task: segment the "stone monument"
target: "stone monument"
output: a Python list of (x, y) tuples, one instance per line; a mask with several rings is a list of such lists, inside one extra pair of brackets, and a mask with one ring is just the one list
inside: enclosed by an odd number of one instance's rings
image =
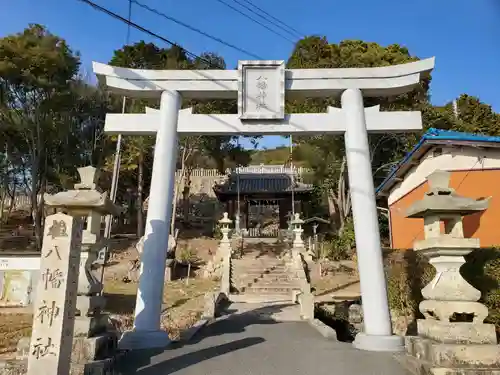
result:
[(429, 258), (429, 263), (437, 270), (434, 279), (422, 289), (423, 300), (418, 307), (425, 318), (417, 321), (418, 337), (406, 337), (406, 348), (408, 353), (418, 359), (419, 371), (428, 371), (421, 373), (444, 374), (476, 374), (479, 369), (482, 374), (498, 373), (500, 369), (500, 348), (498, 344), (494, 325), (483, 323), (488, 314), (488, 308), (479, 302), (481, 292), (468, 283), (460, 273), (460, 268), (466, 261), (464, 256), (480, 247), (479, 239), (464, 237), (462, 217), (487, 210), (488, 199), (475, 200), (457, 195), (454, 189), (449, 187), (450, 172), (436, 171), (427, 178), (430, 189), (422, 200), (416, 202), (407, 210), (407, 217), (424, 219), (425, 239), (414, 243), (414, 250)]
[(46, 221), (40, 266), (41, 270), (40, 280), (37, 289), (32, 334), (28, 357), (28, 375), (69, 375), (70, 368), (75, 311), (78, 285), (78, 267), (80, 255), (81, 239), (81, 219), (59, 213), (47, 217)]
[[(109, 345), (110, 335), (105, 334), (108, 327), (108, 316), (102, 313), (105, 303), (102, 293), (102, 284), (101, 275), (97, 275), (92, 266), (98, 258), (99, 251), (107, 244), (107, 240), (101, 237), (101, 225), (102, 217), (109, 214), (115, 216), (119, 215), (121, 209), (109, 200), (106, 192), (102, 193), (96, 185), (97, 179), (96, 168), (89, 166), (77, 169), (82, 182), (75, 184), (75, 189), (51, 195), (45, 194), (45, 205), (51, 207), (75, 217), (86, 219), (86, 225), (82, 235), (81, 254), (79, 264), (79, 272), (74, 333), (79, 338), (93, 338), (86, 343), (93, 349), (89, 351), (101, 351), (100, 346)], [(94, 359), (96, 353), (88, 355), (89, 359)]]

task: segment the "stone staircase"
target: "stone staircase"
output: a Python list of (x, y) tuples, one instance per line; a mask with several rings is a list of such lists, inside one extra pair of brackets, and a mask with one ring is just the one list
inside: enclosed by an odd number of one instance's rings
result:
[(252, 253), (245, 254), (241, 259), (232, 259), (231, 264), (231, 291), (230, 300), (234, 302), (259, 303), (270, 302), (293, 302), (295, 293), (300, 291), (299, 278), (296, 271), (291, 267), (287, 263), (284, 259), (280, 259), (274, 255), (262, 255), (258, 252)]

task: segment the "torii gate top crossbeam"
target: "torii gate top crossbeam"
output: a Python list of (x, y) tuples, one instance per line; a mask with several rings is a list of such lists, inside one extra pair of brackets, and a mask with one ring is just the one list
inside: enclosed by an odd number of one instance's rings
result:
[[(241, 85), (242, 66), (260, 64), (264, 66), (284, 66), (284, 61), (273, 61), (251, 62), (239, 61), (239, 70), (149, 70), (122, 68), (99, 63), (93, 61), (93, 70), (100, 81), (117, 93), (131, 97), (148, 98), (158, 98), (163, 90), (174, 90), (180, 92), (185, 98), (200, 99), (236, 99)], [(284, 89), (289, 97), (337, 97), (346, 89), (361, 89), (364, 97), (383, 97), (397, 95), (411, 91), (434, 67), (434, 57), (410, 63), (390, 66), (369, 68), (313, 69), (300, 69), (284, 70)]]

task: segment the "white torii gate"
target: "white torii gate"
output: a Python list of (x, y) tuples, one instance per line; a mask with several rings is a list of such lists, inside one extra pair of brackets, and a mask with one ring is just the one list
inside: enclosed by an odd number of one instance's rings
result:
[[(357, 335), (353, 345), (360, 349), (376, 351), (397, 351), (403, 349), (403, 339), (392, 334), (381, 248), (367, 132), (400, 132), (415, 131), (422, 128), (420, 112), (380, 112), (378, 106), (364, 109), (363, 97), (387, 97), (411, 91), (434, 68), (434, 58), (400, 65), (372, 68), (324, 69), (305, 69), (285, 70), (284, 61), (239, 61), (238, 70), (170, 70), (157, 71), (121, 68), (93, 62), (93, 69), (99, 80), (116, 93), (139, 98), (160, 98), (160, 110), (149, 110), (144, 114), (107, 114), (105, 132), (135, 135), (156, 134), (156, 140), (149, 205), (135, 314), (134, 330), (123, 333), (119, 346), (126, 348), (146, 348), (167, 346), (170, 341), (166, 332), (159, 330), (164, 280), (165, 261), (172, 210), (176, 159), (177, 139), (178, 133), (215, 135), (228, 134), (278, 134), (345, 133), (346, 152), (364, 316), (364, 332)], [(314, 97), (340, 97), (342, 109), (329, 107), (326, 114), (285, 114), (285, 91), (287, 98)], [(181, 97), (199, 99), (238, 99), (238, 114), (205, 115), (192, 113), (191, 109), (181, 110)]]

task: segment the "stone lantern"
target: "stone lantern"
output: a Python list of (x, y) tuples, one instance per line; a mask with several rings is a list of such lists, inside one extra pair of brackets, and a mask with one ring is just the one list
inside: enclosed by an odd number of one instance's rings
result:
[(101, 225), (102, 217), (109, 214), (116, 216), (120, 215), (121, 210), (118, 206), (111, 202), (106, 193), (101, 191), (96, 185), (97, 177), (96, 168), (90, 166), (77, 169), (82, 182), (75, 184), (73, 190), (58, 193), (54, 195), (45, 194), (44, 198), (46, 205), (73, 216), (86, 217), (86, 225), (82, 233), (82, 242), (79, 272), (77, 306), (77, 317), (75, 321), (75, 336), (91, 336), (105, 329), (107, 322), (107, 317), (101, 314), (105, 301), (101, 295), (102, 285), (101, 275), (96, 275), (92, 267), (93, 263), (97, 260), (99, 251), (107, 245), (108, 241), (101, 236)]
[(228, 214), (229, 213), (225, 212), (223, 214), (223, 218), (219, 220), (220, 228), (222, 234), (222, 238), (220, 242), (219, 248), (220, 250), (227, 249), (231, 250), (229, 235), (231, 229), (230, 228), (231, 223), (232, 225), (232, 220), (228, 218)]
[(414, 243), (414, 250), (429, 258), (429, 263), (437, 270), (434, 279), (422, 289), (423, 300), (418, 307), (425, 318), (417, 320), (418, 337), (406, 337), (407, 352), (423, 361), (423, 365), (432, 368), (433, 373), (439, 373), (433, 369), (452, 368), (472, 368), (497, 366), (500, 353), (494, 325), (483, 323), (488, 314), (488, 308), (479, 302), (481, 292), (468, 283), (459, 272), (461, 267), (466, 261), (464, 256), (480, 247), (479, 239), (464, 237), (462, 217), (487, 210), (488, 199), (477, 200), (460, 196), (449, 186), (450, 172), (436, 171), (427, 178), (430, 188), (422, 200), (416, 202), (407, 210), (407, 218), (423, 218), (425, 239)]
[(221, 278), (221, 291), (227, 296), (229, 295), (231, 286), (230, 272), (232, 251), (229, 237), (230, 227), (233, 221), (229, 219), (227, 212), (224, 212), (223, 217), (219, 222), (221, 228), (222, 238), (219, 246), (218, 253), (219, 263), (221, 266), (222, 277)]
[(300, 217), (300, 213), (296, 213), (291, 221), (292, 230), (293, 234), (293, 239), (292, 248), (297, 249), (303, 249), (304, 247), (304, 243), (302, 239), (302, 235), (303, 231), (302, 226), (304, 222)]

